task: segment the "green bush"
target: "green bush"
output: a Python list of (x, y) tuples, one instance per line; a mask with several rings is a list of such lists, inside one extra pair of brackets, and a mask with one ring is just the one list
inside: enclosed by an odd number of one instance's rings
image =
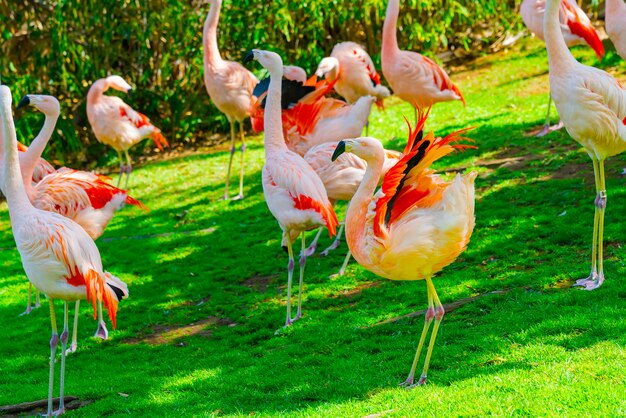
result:
[[(227, 130), (227, 121), (210, 102), (203, 84), (202, 70), (202, 26), (210, 6), (206, 1), (120, 0), (0, 0), (0, 28), (3, 40), (0, 67), (2, 82), (10, 86), (17, 97), (27, 93), (49, 93), (61, 99), (63, 115), (58, 124), (59, 140), (51, 141), (46, 155), (55, 162), (90, 167), (106, 162), (114, 152), (95, 141), (86, 117), (85, 104), (87, 91), (92, 81), (110, 74), (120, 74), (138, 89), (127, 102), (150, 117), (172, 144), (181, 145), (203, 139), (211, 133)], [(378, 64), (386, 0), (316, 0), (267, 2), (246, 0), (227, 1), (222, 8), (219, 32), (219, 44), (225, 59), (240, 60), (251, 47), (269, 48), (282, 53), (286, 62), (298, 64), (311, 72), (337, 41), (353, 40), (364, 44)], [(420, 51), (432, 56), (438, 51), (457, 48), (484, 50), (509, 31), (519, 29), (521, 23), (517, 11), (520, 0), (409, 0), (402, 3), (399, 41), (402, 48)], [(26, 112), (18, 116), (17, 126), (20, 137), (27, 143), (39, 130), (41, 116)]]

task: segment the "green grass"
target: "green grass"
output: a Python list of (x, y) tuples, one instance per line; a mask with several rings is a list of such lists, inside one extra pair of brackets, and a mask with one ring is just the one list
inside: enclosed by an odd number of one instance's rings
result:
[[(423, 323), (423, 316), (383, 324), (379, 323), (426, 307), (425, 283), (392, 282), (377, 277), (352, 262), (345, 276), (329, 278), (339, 267), (345, 253), (345, 244), (330, 256), (309, 258), (304, 291), (304, 318), (278, 336), (273, 334), (284, 322), (287, 255), (280, 249), (280, 231), (264, 202), (259, 176), (263, 161), (262, 137), (252, 138), (247, 157), (245, 201), (220, 202), (229, 146), (180, 158), (151, 163), (133, 172), (132, 193), (151, 209), (150, 213), (128, 207), (116, 216), (98, 243), (105, 267), (128, 283), (131, 297), (120, 304), (117, 329), (105, 343), (91, 338), (96, 326), (88, 306), (82, 304), (78, 352), (68, 357), (66, 394), (95, 401), (67, 416), (365, 416), (376, 413), (382, 416), (569, 415), (626, 415), (626, 291), (623, 284), (626, 254), (622, 207), (626, 206), (626, 188), (619, 174), (626, 161), (621, 155), (607, 163), (608, 193), (605, 239), (605, 284), (593, 293), (570, 288), (571, 281), (588, 275), (592, 228), (594, 189), (591, 162), (564, 130), (541, 139), (523, 136), (524, 131), (542, 124), (548, 87), (546, 54), (540, 42), (528, 41), (521, 48), (481, 59), (453, 74), (469, 104), (447, 103), (436, 105), (427, 126), (439, 135), (468, 126), (477, 127), (470, 135), (480, 148), (447, 156), (435, 166), (442, 171), (478, 169), (475, 231), (466, 253), (436, 277), (435, 284), (444, 303), (497, 290), (509, 292), (484, 296), (447, 314), (439, 332), (427, 386), (406, 391), (396, 385), (406, 378)], [(44, 307), (25, 317), (17, 317), (24, 310), (28, 286), (10, 231), (6, 204), (0, 205), (0, 330), (0, 405), (46, 398), (49, 330), (48, 308)], [(391, 98), (384, 113), (374, 111), (370, 132), (389, 147), (402, 148), (407, 129), (401, 115), (413, 116), (410, 107)], [(599, 65), (625, 79), (626, 66), (612, 53)], [(586, 63), (598, 65), (591, 50), (576, 48), (573, 52)], [(113, 239), (149, 235), (141, 239)]]

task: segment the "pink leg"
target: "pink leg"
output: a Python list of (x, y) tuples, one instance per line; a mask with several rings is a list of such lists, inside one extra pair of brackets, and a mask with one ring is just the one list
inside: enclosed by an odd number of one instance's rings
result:
[(102, 301), (98, 301), (98, 328), (94, 336), (94, 337), (104, 339), (102, 340), (107, 340), (108, 338), (108, 331), (105, 323), (103, 319), (102, 310)]
[(48, 400), (48, 405), (47, 416), (49, 417), (53, 416), (53, 394), (54, 372), (54, 364), (57, 346), (58, 346), (59, 339), (57, 330), (56, 319), (54, 308), (54, 302), (52, 298), (48, 298), (50, 309), (51, 321), (52, 335), (50, 341), (49, 377)]
[(546, 135), (551, 132), (562, 129), (564, 125), (562, 121), (560, 121), (555, 125), (550, 126), (550, 118), (551, 102), (552, 102), (551, 98), (551, 94), (549, 95), (548, 106), (547, 111), (546, 122), (543, 128), (540, 132), (536, 134), (536, 137), (542, 137)]
[(306, 256), (305, 233), (303, 232), (301, 233), (302, 239), (302, 247), (299, 262), (300, 269), (298, 301), (298, 304), (296, 316), (293, 318), (292, 322), (297, 320), (301, 318), (302, 314), (302, 295), (303, 285), (304, 271), (305, 269), (307, 256)]

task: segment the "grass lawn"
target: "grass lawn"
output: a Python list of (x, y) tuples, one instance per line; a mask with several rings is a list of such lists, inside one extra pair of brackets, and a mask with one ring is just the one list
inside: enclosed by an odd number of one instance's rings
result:
[[(443, 172), (477, 170), (476, 228), (466, 253), (436, 277), (435, 285), (444, 304), (496, 291), (462, 305), (445, 315), (435, 348), (427, 386), (409, 390), (398, 387), (408, 373), (423, 323), (423, 316), (403, 317), (427, 306), (425, 283), (392, 282), (378, 277), (351, 262), (344, 277), (328, 277), (337, 271), (345, 255), (345, 243), (329, 257), (314, 256), (307, 262), (304, 295), (304, 318), (279, 335), (273, 334), (284, 323), (287, 256), (280, 248), (280, 229), (265, 205), (260, 179), (263, 160), (262, 136), (252, 138), (246, 157), (245, 201), (221, 202), (229, 146), (149, 164), (134, 171), (131, 193), (151, 209), (150, 213), (128, 207), (116, 216), (98, 243), (105, 268), (129, 283), (130, 298), (120, 303), (117, 328), (104, 343), (91, 337), (97, 327), (88, 304), (81, 306), (78, 351), (67, 358), (66, 394), (93, 401), (67, 416), (321, 416), (369, 417), (512, 415), (626, 415), (626, 275), (625, 180), (620, 176), (626, 156), (615, 157), (607, 162), (608, 200), (605, 235), (605, 284), (593, 293), (569, 287), (573, 281), (589, 274), (595, 187), (590, 159), (564, 130), (541, 138), (523, 136), (525, 131), (543, 124), (548, 90), (547, 57), (542, 43), (528, 39), (508, 51), (479, 59), (451, 74), (469, 103), (465, 110), (459, 102), (437, 104), (426, 127), (441, 135), (470, 126), (478, 148), (443, 158), (435, 167)], [(24, 310), (28, 285), (11, 235), (6, 204), (0, 204), (0, 330), (0, 405), (37, 400), (47, 397), (49, 317), (46, 305), (25, 317), (17, 316)], [(374, 109), (369, 132), (391, 148), (402, 149), (408, 132), (401, 115), (414, 116), (409, 106), (392, 97), (384, 113)], [(626, 81), (626, 65), (612, 52), (599, 64), (589, 48), (575, 48), (573, 53), (588, 65), (598, 65)], [(319, 247), (330, 242), (325, 235)]]

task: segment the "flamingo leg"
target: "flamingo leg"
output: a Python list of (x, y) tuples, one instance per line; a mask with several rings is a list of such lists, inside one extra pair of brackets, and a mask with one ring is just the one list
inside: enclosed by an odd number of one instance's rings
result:
[(131, 158), (128, 152), (128, 150), (124, 151), (127, 163), (126, 170), (126, 177), (124, 190), (128, 190), (128, 187), (130, 175), (132, 171), (132, 163)]
[(291, 289), (292, 285), (293, 273), (295, 266), (292, 244), (289, 233), (285, 231), (286, 237), (287, 246), (289, 258), (288, 267), (288, 273), (287, 296), (287, 310), (285, 327), (291, 325), (292, 322), (291, 317)]
[(242, 143), (240, 150), (241, 154), (240, 168), (239, 189), (239, 194), (232, 199), (234, 200), (239, 200), (244, 198), (243, 191), (244, 169), (244, 156), (246, 148), (244, 130), (243, 123), (239, 121), (241, 143)]
[(300, 256), (299, 263), (300, 268), (298, 273), (300, 273), (299, 280), (298, 303), (296, 316), (293, 318), (292, 322), (297, 320), (301, 318), (302, 314), (301, 308), (302, 304), (302, 296), (304, 273), (307, 257), (306, 253), (305, 234), (304, 232), (301, 233), (302, 245)]
[(123, 161), (122, 152), (119, 150), (117, 150), (119, 163), (120, 165), (119, 175), (117, 185), (116, 187), (119, 188), (121, 183), (122, 177), (125, 172), (125, 167)]
[(543, 128), (540, 132), (536, 134), (536, 137), (542, 137), (553, 131), (559, 130), (560, 129), (564, 126), (562, 121), (561, 121), (555, 125), (551, 126), (550, 123), (550, 115), (552, 99), (551, 98), (551, 93), (549, 94), (547, 110), (546, 121)]
[(98, 299), (98, 327), (94, 337), (104, 339), (102, 340), (107, 340), (108, 338), (108, 331), (106, 325), (106, 324), (103, 319), (102, 308), (102, 301)]
[(35, 304), (34, 308), (39, 308), (41, 306), (40, 299), (40, 293), (38, 289), (36, 287), (35, 290)]
[(317, 243), (322, 233), (324, 228), (320, 227), (313, 241), (305, 251), (307, 256), (310, 256), (314, 254), (317, 248)]
[(231, 147), (230, 152), (230, 156), (226, 179), (225, 184), (225, 189), (224, 193), (223, 200), (229, 200), (229, 192), (228, 194), (232, 164), (235, 151), (236, 150), (235, 145), (235, 128), (234, 121), (229, 121), (230, 123)]
[(592, 290), (600, 286), (604, 282), (603, 265), (603, 240), (604, 216), (607, 198), (604, 174), (604, 161), (599, 161), (592, 155), (596, 187), (596, 197), (594, 203), (595, 208), (593, 237), (592, 246), (592, 263), (590, 276), (583, 279), (577, 280), (574, 286), (581, 286), (588, 290)]
[(416, 369), (426, 337), (428, 331), (433, 320), (435, 316), (433, 297), (429, 286), (427, 286), (428, 304), (428, 308), (425, 315), (425, 321), (421, 336), (419, 341), (414, 359), (412, 365), (410, 372), (406, 380), (400, 384), (400, 386), (411, 387), (414, 383), (414, 378)]
[(351, 258), (351, 253), (349, 249), (348, 251), (345, 258), (343, 263), (338, 273), (338, 276), (341, 276), (345, 274), (345, 271), (348, 264)]
[(76, 352), (77, 348), (77, 340), (78, 324), (79, 314), (80, 300), (77, 300), (75, 306), (74, 322), (73, 325), (72, 340), (69, 349), (67, 350), (67, 354)]
[(61, 354), (61, 363), (60, 386), (60, 401), (59, 408), (55, 414), (60, 415), (65, 412), (64, 399), (65, 370), (66, 352), (68, 338), (69, 334), (68, 329), (68, 305), (67, 301), (64, 301), (64, 327), (60, 339), (62, 345)]
[(52, 298), (48, 298), (50, 309), (51, 325), (52, 333), (50, 341), (50, 348), (49, 373), (48, 403), (47, 416), (52, 416), (53, 410), (53, 393), (54, 371), (54, 364), (56, 352), (59, 340), (57, 329), (56, 318), (54, 308), (54, 301)]
[(427, 278), (426, 281), (434, 298), (435, 306), (435, 319), (433, 328), (426, 357), (424, 364), (423, 370), (417, 385), (423, 385), (427, 383), (427, 374), (434, 345), (440, 324), (442, 320), (445, 313), (443, 306), (440, 301), (433, 284), (431, 279)]
[(33, 308), (32, 308), (31, 304), (32, 294), (32, 283), (29, 282), (28, 294), (27, 307), (25, 311), (21, 314), (19, 315), (22, 316), (27, 315), (31, 313)]
[(345, 223), (341, 223), (339, 230), (336, 235), (335, 239), (331, 245), (323, 251), (322, 250), (321, 255), (326, 256), (327, 256), (329, 252), (339, 247), (339, 246), (341, 242), (341, 237), (344, 229)]

